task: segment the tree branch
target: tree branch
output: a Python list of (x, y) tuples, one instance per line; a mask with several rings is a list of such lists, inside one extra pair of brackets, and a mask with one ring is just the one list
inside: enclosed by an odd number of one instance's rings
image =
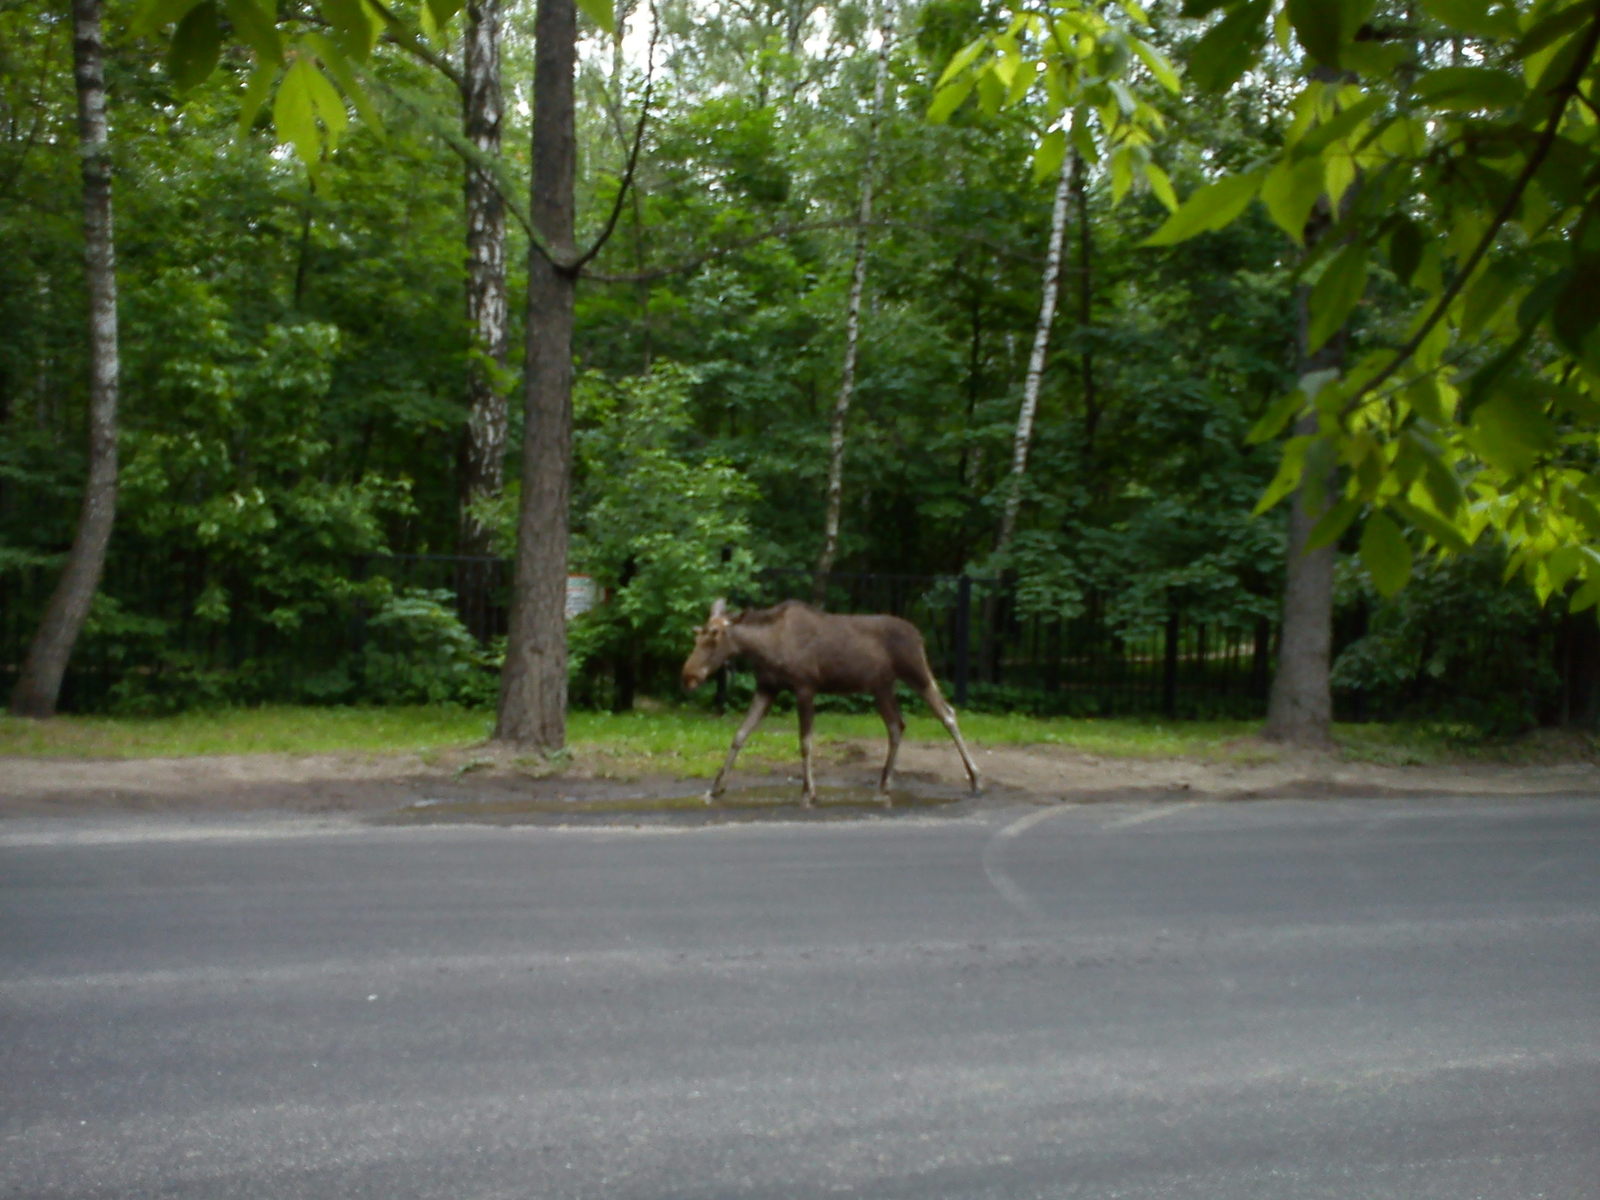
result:
[(1528, 158), (1505, 199), (1467, 258), (1440, 296), (1425, 320), (1382, 370), (1353, 394), (1343, 407), (1342, 416), (1349, 416), (1359, 404), (1395, 375), (1415, 353), (1443, 317), (1489, 251), (1503, 226), (1510, 220), (1529, 184), (1553, 146), (1568, 105), (1574, 96), (1581, 96), (1582, 81), (1600, 43), (1600, 0), (1592, 8), (1589, 25), (1580, 48), (1567, 75), (1552, 91), (1555, 101), (1554, 107)]
[(624, 172), (619, 184), (612, 208), (602, 229), (590, 246), (569, 268), (574, 275), (580, 273), (585, 265), (595, 258), (614, 232), (627, 197), (634, 183), (644, 135), (650, 111), (654, 82), (655, 52), (661, 25), (653, 0), (650, 7), (652, 25), (647, 51), (645, 84), (641, 98), (640, 108)]

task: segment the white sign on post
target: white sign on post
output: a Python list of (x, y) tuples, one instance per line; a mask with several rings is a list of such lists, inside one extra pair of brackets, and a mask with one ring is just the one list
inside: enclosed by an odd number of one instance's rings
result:
[(585, 575), (568, 575), (567, 580), (565, 614), (567, 621), (594, 608), (598, 598), (598, 590), (592, 577)]

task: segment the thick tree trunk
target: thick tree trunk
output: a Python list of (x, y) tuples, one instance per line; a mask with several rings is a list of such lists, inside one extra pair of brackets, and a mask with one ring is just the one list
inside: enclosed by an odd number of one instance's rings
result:
[(894, 0), (878, 0), (879, 45), (865, 156), (861, 172), (851, 288), (847, 300), (844, 355), (840, 383), (830, 423), (830, 451), (826, 495), (823, 545), (816, 567), (814, 598), (821, 603), (837, 556), (843, 501), (843, 472), (847, 438), (847, 420), (855, 386), (861, 310), (867, 270), (867, 236), (872, 214), (874, 181), (879, 126), (883, 112), (895, 17)]
[[(1309, 534), (1333, 500), (1338, 476), (1334, 466), (1317, 467), (1308, 459), (1301, 483), (1294, 494), (1289, 517), (1284, 604), (1277, 666), (1269, 696), (1268, 718), (1262, 734), (1268, 739), (1313, 749), (1332, 746), (1331, 656), (1334, 571), (1338, 549), (1334, 544), (1307, 551)], [(1343, 327), (1314, 352), (1309, 349), (1309, 286), (1300, 287), (1296, 297), (1298, 377), (1328, 369), (1344, 371), (1349, 329)], [(1309, 251), (1330, 235), (1336, 223), (1331, 203), (1325, 195), (1309, 214), (1303, 240)], [(1320, 64), (1312, 70), (1313, 77), (1328, 83), (1342, 78), (1338, 71)], [(1296, 423), (1296, 434), (1315, 433), (1316, 417), (1309, 416)]]
[[(1326, 508), (1326, 501), (1312, 505), (1305, 484), (1295, 492), (1289, 516), (1284, 606), (1278, 661), (1269, 696), (1268, 718), (1263, 732), (1266, 739), (1312, 748), (1331, 746), (1332, 703), (1330, 680), (1333, 579), (1337, 548), (1331, 545), (1308, 551), (1304, 548), (1310, 532)], [(1322, 480), (1324, 497), (1334, 484), (1330, 475)], [(1302, 433), (1315, 430), (1314, 418), (1296, 430)]]
[[(501, 379), (507, 356), (506, 223), (504, 203), (494, 179), (487, 169), (469, 162), (465, 182), (467, 270), (467, 314), (473, 342), (466, 375), (467, 433), (463, 467), (460, 548), (464, 555), (487, 555), (491, 549), (491, 531), (477, 507), (502, 493), (509, 410)], [(465, 136), (481, 164), (497, 161), (501, 153), (502, 104), (499, 56), (502, 0), (469, 0), (463, 62), (463, 123)]]
[(118, 328), (110, 162), (106, 110), (100, 0), (73, 0), (74, 56), (82, 168), (86, 282), (89, 305), (88, 363), (89, 367), (88, 473), (76, 535), (65, 566), (25, 660), (10, 702), (12, 714), (43, 719), (55, 713), (65, 669), (99, 584), (114, 523), (117, 489)]
[[(1330, 544), (1307, 552), (1306, 543), (1312, 530), (1333, 499), (1337, 476), (1332, 469), (1318, 470), (1308, 462), (1307, 473), (1293, 497), (1289, 518), (1284, 602), (1278, 661), (1269, 696), (1268, 718), (1263, 733), (1267, 739), (1310, 748), (1324, 748), (1332, 744), (1331, 649), (1334, 571), (1338, 547)], [(1300, 376), (1328, 368), (1343, 369), (1347, 342), (1346, 332), (1341, 330), (1314, 354), (1306, 352), (1309, 288), (1302, 287), (1297, 296)], [(1316, 432), (1316, 417), (1303, 417), (1294, 430), (1298, 435)]]
[(1014, 436), (1012, 465), (996, 545), (996, 555), (1003, 555), (1010, 545), (1021, 506), (1022, 490), (1059, 292), (1063, 248), (1069, 199), (1072, 193), (1074, 155), (1063, 159), (1055, 192), (1039, 314), (1025, 379), (1024, 393)]
[(572, 339), (576, 282), (574, 232), (576, 14), (572, 0), (541, 0), (537, 8), (533, 130), (532, 221), (548, 253), (530, 249), (529, 265), (522, 487), (513, 593), (496, 737), (520, 745), (551, 753), (564, 745), (567, 689), (567, 651), (565, 615), (572, 429)]

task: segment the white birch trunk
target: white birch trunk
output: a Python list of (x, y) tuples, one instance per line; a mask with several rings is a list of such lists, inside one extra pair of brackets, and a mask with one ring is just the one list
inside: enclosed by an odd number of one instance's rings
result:
[[(506, 231), (504, 202), (489, 171), (469, 162), (466, 173), (465, 192), (467, 266), (467, 316), (474, 349), (467, 366), (467, 439), (461, 495), (461, 551), (471, 556), (490, 552), (491, 534), (478, 509), (482, 502), (497, 497), (502, 490), (509, 419), (501, 375), (507, 359)], [(499, 55), (502, 0), (473, 0), (468, 5), (463, 61), (463, 132), (480, 161), (497, 161), (501, 153), (502, 102)]]
[(879, 126), (884, 108), (895, 15), (894, 0), (878, 0), (877, 9), (879, 44), (867, 144), (861, 173), (851, 288), (847, 300), (844, 355), (839, 386), (831, 419), (823, 546), (816, 567), (815, 594), (820, 601), (837, 555), (842, 512), (844, 458), (847, 441), (847, 419), (854, 392), (859, 341), (860, 315), (867, 271), (867, 236), (872, 214), (874, 180)]
[(1063, 158), (1055, 194), (1039, 314), (1025, 380), (1023, 399), (1014, 436), (1012, 463), (995, 553), (1002, 556), (1012, 541), (1021, 504), (1022, 492), (1042, 381), (1058, 299), (1067, 211), (1072, 188), (1072, 164), (1075, 156), (1069, 154)]
[(89, 371), (88, 472), (77, 530), (63, 570), (22, 667), (9, 707), (15, 715), (46, 719), (55, 712), (66, 667), (100, 581), (114, 522), (118, 487), (117, 418), (119, 382), (118, 324), (112, 202), (112, 185), (106, 109), (100, 0), (75, 0), (72, 6), (74, 66), (82, 166), (85, 275), (89, 305), (87, 353)]

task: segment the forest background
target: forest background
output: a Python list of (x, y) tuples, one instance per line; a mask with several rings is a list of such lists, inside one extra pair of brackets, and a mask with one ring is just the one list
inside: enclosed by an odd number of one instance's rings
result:
[[(1592, 3), (1321, 5), (1361, 17), (1320, 42), (1303, 4), (1056, 6), (1096, 15), (1070, 96), (1059, 91), (1007, 11), (963, 0), (922, 4), (666, 3), (585, 21), (576, 40), (576, 228), (611, 231), (575, 290), (571, 563), (607, 600), (569, 626), (573, 698), (609, 704), (620, 679), (664, 689), (711, 597), (761, 594), (763, 570), (1001, 578), (980, 621), (1081, 620), (1128, 644), (1182, 614), (1242, 644), (1280, 623), (1290, 565), (1285, 512), (1322, 422), (1361, 453), (1345, 453), (1310, 498), (1326, 548), (1345, 548), (1327, 584), (1330, 685), (1381, 712), (1456, 719), (1493, 732), (1595, 716), (1593, 602), (1594, 322), (1569, 315), (1593, 280), (1595, 170)], [(492, 701), (504, 648), (469, 631), (462, 598), (485, 584), (459, 561), (437, 580), (391, 568), (397, 556), (508, 556), (518, 541), (521, 420), (531, 230), (538, 228), (532, 4), (452, 6), (279, 5), (286, 71), (266, 79), (242, 29), (251, 3), (139, 5), (110, 0), (104, 50), (120, 325), (117, 528), (74, 661), (100, 664), (112, 682), (81, 704), (141, 712), (232, 701)], [(13, 677), (78, 523), (91, 409), (71, 20), (47, 0), (5, 0), (0, 13), (0, 666)], [(1480, 72), (1430, 101), (1490, 213), (1535, 155), (1482, 145), (1489, 133), (1550, 127), (1573, 197), (1529, 167), (1544, 206), (1577, 213), (1543, 227), (1568, 257), (1527, 255), (1538, 231), (1472, 224), (1369, 186), (1378, 214), (1261, 190), (1268, 167), (1321, 131), (1318, 157), (1374, 115), (1362, 79), (1380, 66), (1391, 73)], [(1477, 456), (1417, 451), (1417, 401), (1389, 399), (1388, 431), (1329, 401), (1313, 355), (1336, 341), (1345, 377), (1359, 377), (1362, 351), (1407, 344), (1418, 293), (1476, 302), (1423, 368), (1541, 379), (1523, 410), (1461, 386), (1443, 400)], [(474, 174), (505, 208), (504, 346), (486, 346), (468, 300)], [(489, 7), (498, 21), (499, 140), (489, 147), (471, 121), (468, 48)], [(1493, 489), (1566, 496), (1577, 524), (1539, 527), (1481, 516)], [(1556, 119), (1533, 103), (1554, 90), (1529, 58), (1570, 45), (1577, 64)], [(1387, 20), (1410, 59), (1329, 62)], [(474, 421), (488, 393), (510, 406), (490, 464), (475, 458)], [(1487, 232), (1485, 261), (1430, 262), (1429, 238), (1473, 244)], [(1354, 93), (1308, 121), (1305, 95), (1319, 73)], [(360, 54), (306, 40), (345, 32), (351, 10), (373, 30)], [(1539, 308), (1539, 278), (1518, 274), (1519, 254), (1551, 268)], [(1321, 203), (1327, 240), (1304, 237)], [(317, 647), (359, 619), (363, 636)], [(994, 703), (1041, 703), (995, 688)]]

